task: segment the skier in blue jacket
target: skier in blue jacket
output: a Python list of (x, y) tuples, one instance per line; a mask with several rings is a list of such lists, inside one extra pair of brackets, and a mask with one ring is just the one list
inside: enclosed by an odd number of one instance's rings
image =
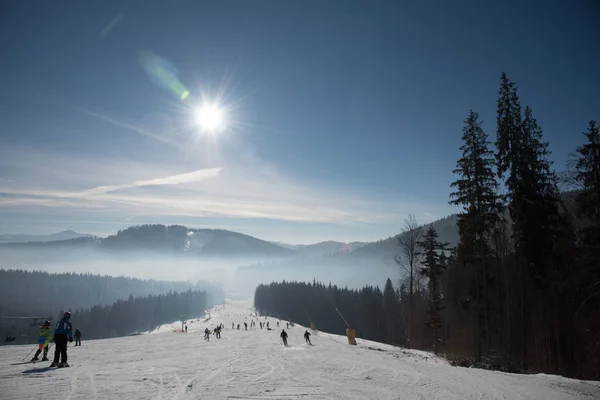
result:
[[(70, 322), (71, 312), (65, 312), (63, 318), (56, 324), (54, 334), (55, 349), (54, 360), (50, 367), (69, 367), (67, 360), (67, 339), (70, 343), (73, 341), (72, 332), (72, 326)], [(59, 363), (59, 356), (62, 362)]]

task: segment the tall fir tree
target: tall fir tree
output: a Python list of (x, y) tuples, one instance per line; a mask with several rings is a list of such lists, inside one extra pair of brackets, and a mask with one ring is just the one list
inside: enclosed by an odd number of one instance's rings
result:
[(433, 351), (437, 352), (437, 345), (440, 338), (439, 331), (443, 326), (441, 312), (443, 309), (440, 279), (447, 266), (444, 252), (448, 251), (448, 243), (443, 243), (438, 240), (438, 234), (434, 228), (430, 227), (425, 233), (420, 244), (422, 251), (422, 265), (420, 273), (428, 278), (429, 301), (428, 314), (428, 318), (425, 325), (433, 331)]
[(585, 226), (583, 238), (585, 243), (589, 246), (597, 247), (600, 246), (600, 239), (599, 235), (600, 231), (600, 136), (599, 129), (594, 120), (589, 122), (588, 131), (584, 133), (587, 142), (577, 147), (577, 161), (575, 167), (575, 179), (581, 189), (577, 197), (578, 214), (589, 221)]
[(534, 117), (530, 107), (526, 107), (521, 129), (521, 151), (518, 168), (520, 180), (516, 186), (519, 202), (517, 206), (522, 212), (518, 216), (521, 220), (518, 245), (522, 248), (522, 253), (528, 263), (528, 272), (530, 276), (538, 286), (545, 286), (544, 281), (548, 274), (554, 250), (554, 239), (559, 221), (559, 194), (556, 175), (551, 169), (552, 164), (548, 158), (550, 154), (547, 142), (543, 141), (542, 130)]
[(490, 247), (491, 236), (499, 221), (502, 208), (497, 191), (498, 186), (493, 168), (494, 164), (493, 152), (488, 149), (489, 142), (479, 120), (479, 114), (471, 110), (465, 122), (462, 139), (464, 143), (461, 147), (462, 156), (457, 163), (457, 168), (452, 172), (460, 177), (451, 186), (456, 189), (451, 194), (451, 204), (460, 206), (464, 209), (458, 214), (459, 242), (457, 248), (457, 252), (459, 259), (466, 267), (474, 270), (474, 279), (472, 291), (475, 295), (476, 304), (477, 358), (482, 356), (482, 340), (486, 340), (486, 351), (490, 346), (490, 314), (488, 298), (488, 274), (486, 270), (486, 260), (491, 252)]

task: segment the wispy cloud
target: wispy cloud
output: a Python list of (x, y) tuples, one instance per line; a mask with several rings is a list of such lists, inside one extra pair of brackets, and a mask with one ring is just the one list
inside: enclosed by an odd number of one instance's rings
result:
[(114, 125), (151, 138), (159, 141), (163, 143), (171, 145), (176, 146), (176, 143), (161, 135), (150, 131), (146, 129), (136, 126), (132, 124), (121, 121), (108, 116), (87, 110), (83, 110), (86, 114), (100, 119), (110, 123)]
[(193, 182), (197, 182), (218, 176), (218, 175), (222, 168), (220, 167), (215, 168), (203, 169), (181, 174), (160, 178), (138, 181), (127, 184), (107, 186), (100, 186), (86, 190), (75, 195), (76, 196), (85, 196), (105, 193), (127, 189), (138, 187), (165, 185), (175, 185)]
[(65, 215), (76, 213), (84, 219), (113, 221), (134, 218), (138, 221), (152, 221), (153, 216), (232, 218), (256, 218), (286, 221), (312, 222), (342, 225), (401, 225), (403, 218), (411, 212), (433, 220), (435, 210), (428, 209), (428, 205), (411, 199), (377, 198), (350, 188), (336, 189), (305, 180), (300, 180), (282, 172), (280, 168), (255, 156), (252, 152), (243, 156), (233, 157), (220, 166), (202, 165), (201, 161), (174, 159), (167, 163), (129, 160), (124, 158), (86, 157), (76, 154), (56, 154), (33, 149), (7, 149), (0, 152), (0, 167), (6, 166), (12, 171), (10, 179), (0, 181), (0, 212), (11, 210), (39, 213), (51, 208), (56, 216), (61, 208)]

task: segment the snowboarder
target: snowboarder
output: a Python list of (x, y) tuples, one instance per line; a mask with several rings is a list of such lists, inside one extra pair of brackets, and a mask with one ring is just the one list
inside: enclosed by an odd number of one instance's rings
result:
[(77, 327), (74, 334), (75, 342), (75, 346), (81, 346), (81, 333)]
[(245, 330), (247, 331), (248, 324), (245, 322), (244, 321)]
[[(67, 360), (67, 339), (71, 344), (73, 340), (72, 333), (72, 326), (70, 322), (71, 312), (65, 312), (62, 319), (56, 324), (54, 332), (55, 351), (53, 363), (52, 362), (51, 367), (69, 367)], [(59, 363), (59, 356), (61, 362)]]
[(307, 331), (305, 331), (304, 336), (306, 343), (309, 343), (307, 344), (312, 345), (311, 340), (310, 342), (310, 338), (311, 334)]
[(204, 340), (209, 341), (210, 339), (210, 330), (207, 329), (209, 328), (205, 328), (204, 335)]
[(37, 361), (40, 354), (43, 350), (43, 356), (42, 361), (48, 361), (47, 355), (49, 348), (49, 342), (51, 338), (50, 321), (45, 321), (43, 325), (40, 328), (38, 332), (38, 344), (39, 348), (38, 349), (31, 361)]
[(280, 337), (282, 338), (283, 342), (286, 347), (288, 346), (288, 341), (287, 343), (288, 334), (284, 331), (286, 330), (282, 330)]

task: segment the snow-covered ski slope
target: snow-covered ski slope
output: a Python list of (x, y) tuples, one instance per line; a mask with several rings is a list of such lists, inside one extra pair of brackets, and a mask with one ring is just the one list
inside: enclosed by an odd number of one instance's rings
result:
[[(83, 341), (83, 347), (69, 347), (70, 368), (48, 369), (48, 362), (34, 364), (18, 364), (33, 346), (0, 346), (0, 399), (124, 399), (439, 399), (600, 399), (600, 383), (543, 375), (520, 375), (481, 370), (452, 367), (443, 360), (424, 352), (395, 349), (390, 346), (358, 339), (358, 346), (349, 346), (345, 337), (320, 333), (311, 335), (314, 346), (305, 345), (302, 335), (306, 329), (298, 325), (288, 330), (290, 347), (283, 347), (275, 319), (269, 318), (271, 332), (257, 327), (244, 332), (243, 321), (250, 323), (250, 301), (231, 302), (212, 310), (210, 321), (194, 320), (188, 322), (188, 333), (173, 332), (181, 325), (164, 326), (153, 333), (114, 339)], [(210, 342), (203, 341), (203, 330), (222, 322), (225, 326), (220, 340), (211, 335)], [(231, 329), (232, 321), (241, 325), (240, 331)]]

